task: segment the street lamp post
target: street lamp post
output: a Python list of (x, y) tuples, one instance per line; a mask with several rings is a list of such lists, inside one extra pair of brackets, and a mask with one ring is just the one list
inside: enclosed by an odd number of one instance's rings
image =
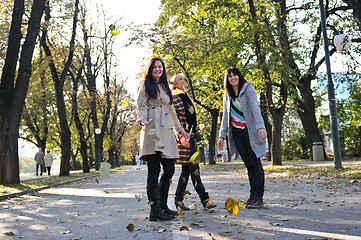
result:
[(330, 112), (331, 131), (332, 135), (334, 156), (335, 168), (342, 168), (341, 155), (341, 151), (339, 135), (338, 126), (337, 114), (335, 94), (334, 90), (334, 86), (332, 78), (330, 63), (330, 58), (328, 41), (326, 23), (326, 16), (324, 7), (323, 0), (319, 0), (321, 20), (322, 31), (324, 40), (325, 58), (327, 73), (328, 85), (327, 83), (328, 92), (328, 96)]
[(96, 170), (99, 170), (100, 165), (101, 161), (100, 144), (100, 140), (99, 138), (101, 133), (101, 129), (100, 128), (96, 128), (95, 131), (95, 138), (96, 136), (95, 142), (96, 140), (95, 146), (96, 158), (96, 162), (95, 164)]

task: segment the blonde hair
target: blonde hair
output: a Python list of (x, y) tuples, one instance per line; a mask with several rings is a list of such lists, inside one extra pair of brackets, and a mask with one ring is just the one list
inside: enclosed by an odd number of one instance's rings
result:
[(185, 78), (187, 77), (182, 73), (179, 73), (175, 75), (170, 79), (169, 83), (171, 84), (170, 88), (172, 89), (170, 90), (174, 90), (175, 87), (174, 86), (176, 83), (184, 79)]

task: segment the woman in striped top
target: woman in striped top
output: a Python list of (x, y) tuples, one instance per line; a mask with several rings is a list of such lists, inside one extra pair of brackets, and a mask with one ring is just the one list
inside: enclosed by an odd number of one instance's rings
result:
[(239, 70), (235, 67), (227, 69), (225, 76), (224, 83), (225, 92), (223, 100), (223, 117), (219, 134), (218, 147), (222, 150), (224, 140), (228, 134), (230, 150), (232, 154), (239, 153), (247, 169), (250, 186), (250, 194), (249, 199), (245, 202), (248, 208), (261, 208), (263, 205), (264, 183), (265, 182), (264, 171), (260, 159), (260, 157), (265, 155), (267, 148), (267, 134), (264, 123), (257, 100), (257, 94), (251, 82), (246, 81)]

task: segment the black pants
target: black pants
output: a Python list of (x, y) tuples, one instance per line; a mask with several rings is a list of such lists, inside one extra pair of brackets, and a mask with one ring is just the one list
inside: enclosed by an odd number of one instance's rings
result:
[(159, 151), (158, 153), (151, 155), (147, 155), (146, 158), (148, 169), (147, 182), (147, 186), (158, 186), (158, 181), (161, 168), (161, 164), (163, 168), (163, 172), (160, 181), (166, 182), (170, 181), (174, 174), (175, 168), (174, 160), (172, 159), (166, 159), (161, 157), (161, 153)]
[(49, 174), (50, 176), (51, 166), (47, 167), (46, 167), (48, 174), (48, 176)]
[(247, 169), (248, 176), (250, 185), (250, 198), (259, 199), (263, 199), (264, 191), (265, 176), (264, 172), (260, 158), (257, 158), (255, 154), (250, 145), (249, 135), (247, 129), (241, 129), (232, 127), (232, 131), (234, 140), (238, 151)]
[(36, 175), (38, 175), (39, 168), (40, 166), (40, 175), (42, 175), (43, 169), (43, 165), (41, 164), (36, 164)]
[[(185, 193), (186, 188), (188, 183), (189, 177), (190, 175), (194, 187), (202, 202), (207, 199), (209, 198), (209, 196), (207, 192), (206, 192), (200, 176), (200, 171), (199, 164), (195, 164), (189, 163), (191, 164), (184, 164), (182, 165), (182, 169), (178, 183), (177, 188), (175, 195), (175, 201), (183, 201)], [(194, 138), (191, 138), (189, 144), (190, 142), (190, 155), (192, 156), (196, 151), (196, 143)]]

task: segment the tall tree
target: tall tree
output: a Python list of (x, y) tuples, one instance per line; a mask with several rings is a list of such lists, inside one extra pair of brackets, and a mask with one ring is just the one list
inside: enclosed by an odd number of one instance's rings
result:
[[(8, 45), (5, 61), (2, 71), (0, 90), (0, 127), (1, 131), (0, 140), (0, 184), (15, 183), (20, 183), (19, 172), (18, 145), (19, 128), (22, 112), (31, 74), (33, 52), (40, 27), (40, 23), (44, 10), (45, 4), (45, 0), (34, 0), (33, 3), (30, 17), (28, 23), (26, 36), (22, 46), (21, 53), (20, 51), (22, 35), (21, 29), (24, 12), (24, 0), (15, 0), (14, 3), (13, 13), (11, 26), (9, 34)], [(15, 70), (18, 63), (20, 69)]]
[[(71, 134), (68, 123), (66, 112), (66, 108), (64, 98), (64, 94), (63, 90), (65, 78), (66, 78), (73, 59), (75, 42), (77, 24), (78, 20), (79, 4), (79, 0), (76, 0), (74, 5), (75, 11), (74, 9), (72, 32), (67, 59), (59, 76), (58, 72), (51, 49), (47, 41), (48, 32), (48, 28), (44, 28), (42, 31), (41, 44), (44, 50), (45, 54), (49, 59), (49, 66), (55, 90), (57, 107), (60, 125), (61, 135), (60, 133), (61, 141), (61, 156), (60, 175), (69, 175), (70, 168), (71, 142), (70, 138)], [(46, 14), (45, 21), (49, 26), (50, 14), (50, 9), (49, 2), (47, 2), (45, 12)]]

